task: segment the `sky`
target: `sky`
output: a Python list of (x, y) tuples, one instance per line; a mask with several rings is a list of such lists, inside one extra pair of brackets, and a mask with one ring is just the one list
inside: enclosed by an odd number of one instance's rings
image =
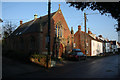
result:
[[(70, 30), (72, 26), (74, 30), (74, 34), (78, 29), (78, 25), (81, 25), (82, 29), (83, 32), (84, 30), (84, 11), (87, 15), (88, 13), (87, 18), (87, 30), (89, 27), (92, 33), (98, 35), (96, 36), (101, 35), (105, 38), (108, 38), (110, 40), (117, 40), (118, 42), (118, 35), (114, 27), (115, 24), (117, 24), (117, 21), (110, 16), (110, 17), (104, 15), (98, 14), (100, 13), (96, 10), (97, 11), (93, 11), (89, 9), (87, 9), (82, 12), (81, 10), (77, 10), (77, 9), (73, 7), (69, 7), (69, 4), (67, 4), (64, 2), (52, 2), (51, 5), (51, 13), (52, 13), (58, 10), (59, 6), (60, 3), (61, 6), (60, 7), (64, 17)], [(43, 16), (48, 14), (48, 3), (46, 2), (2, 2), (2, 18), (4, 22), (2, 23), (3, 25), (6, 21), (10, 21), (14, 24), (18, 26), (19, 26), (20, 20), (23, 20), (23, 24), (24, 23), (33, 19), (34, 19), (34, 14), (36, 14), (39, 16), (37, 17)], [(93, 13), (99, 13), (97, 14), (91, 14)]]

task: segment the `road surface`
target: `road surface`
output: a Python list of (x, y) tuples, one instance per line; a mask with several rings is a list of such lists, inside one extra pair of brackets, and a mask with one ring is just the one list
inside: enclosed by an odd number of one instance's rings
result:
[[(52, 68), (48, 70), (38, 68), (38, 66), (33, 68), (28, 68), (31, 69), (36, 69), (30, 72), (22, 73), (22, 72), (19, 74), (14, 75), (16, 76), (12, 75), (10, 76), (9, 77), (23, 78), (119, 78), (118, 67), (118, 61), (119, 63), (118, 59), (120, 55), (115, 55), (113, 56), (109, 56), (97, 59), (84, 61), (77, 61), (79, 62), (73, 61), (65, 61), (67, 62), (63, 65), (62, 65), (59, 67)], [(8, 76), (6, 76), (6, 74), (10, 75), (8, 74), (10, 73), (5, 73), (8, 71), (3, 70), (4, 72), (4, 76), (5, 76), (8, 77)], [(22, 68), (21, 71), (23, 70)], [(15, 71), (14, 69), (13, 72)]]

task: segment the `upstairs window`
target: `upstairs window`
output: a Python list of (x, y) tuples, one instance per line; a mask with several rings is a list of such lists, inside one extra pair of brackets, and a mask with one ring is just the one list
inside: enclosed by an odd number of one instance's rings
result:
[(63, 35), (62, 31), (62, 27), (60, 22), (56, 24), (56, 36), (58, 37), (62, 37), (62, 33)]
[(60, 26), (58, 26), (58, 37), (60, 37)]
[(56, 37), (57, 35), (57, 24), (56, 26)]
[(62, 37), (62, 26), (60, 29), (60, 37)]

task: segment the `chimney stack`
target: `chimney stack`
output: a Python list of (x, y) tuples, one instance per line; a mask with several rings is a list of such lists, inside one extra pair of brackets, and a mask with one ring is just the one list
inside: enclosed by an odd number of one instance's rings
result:
[(92, 34), (92, 33), (88, 27), (88, 34)]
[(81, 27), (82, 26), (78, 25), (78, 31), (81, 31)]
[(71, 34), (74, 34), (73, 27), (71, 27)]
[(102, 35), (99, 35), (99, 37), (102, 37)]
[(34, 17), (34, 19), (37, 19), (37, 16), (39, 15), (35, 14)]
[(23, 21), (21, 20), (20, 20), (20, 24), (21, 26)]

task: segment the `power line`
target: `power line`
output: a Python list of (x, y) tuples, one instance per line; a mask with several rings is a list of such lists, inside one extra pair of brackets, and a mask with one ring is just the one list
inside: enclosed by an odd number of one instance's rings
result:
[(88, 15), (99, 14), (101, 13), (88, 13), (90, 14), (85, 14)]
[(23, 18), (25, 19), (3, 19), (3, 21), (7, 21), (14, 20), (31, 20), (27, 18)]
[(2, 24), (8, 23), (11, 22), (14, 24), (16, 24), (21, 23), (18, 21), (23, 20), (25, 22), (31, 19), (23, 18), (25, 19), (3, 19), (3, 23)]

